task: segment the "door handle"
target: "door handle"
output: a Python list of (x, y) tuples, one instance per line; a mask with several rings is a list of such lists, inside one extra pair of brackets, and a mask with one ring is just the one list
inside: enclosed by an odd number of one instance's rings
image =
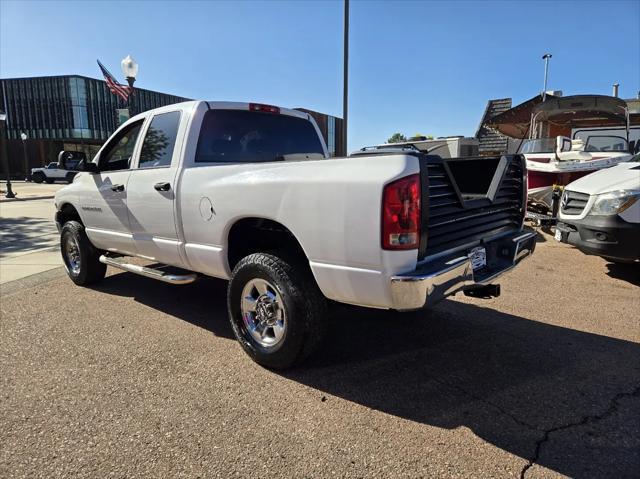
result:
[(115, 192), (120, 192), (124, 191), (125, 188), (123, 184), (115, 184), (111, 186), (111, 190)]
[(170, 189), (170, 183), (168, 182), (159, 182), (154, 185), (154, 189), (158, 191), (169, 191)]

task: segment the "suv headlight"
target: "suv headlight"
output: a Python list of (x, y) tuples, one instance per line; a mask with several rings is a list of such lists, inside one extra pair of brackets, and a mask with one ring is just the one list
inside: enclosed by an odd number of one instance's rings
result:
[(591, 215), (611, 215), (618, 214), (627, 209), (640, 199), (640, 191), (632, 190), (621, 190), (598, 195), (597, 195), (589, 213)]

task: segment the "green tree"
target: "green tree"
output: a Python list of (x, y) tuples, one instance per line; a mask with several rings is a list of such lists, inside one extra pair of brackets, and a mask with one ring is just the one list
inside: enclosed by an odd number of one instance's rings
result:
[(155, 128), (154, 129), (152, 124), (149, 128), (144, 141), (140, 157), (140, 163), (149, 163), (154, 164), (162, 161), (164, 156), (167, 152), (167, 148), (169, 145), (169, 139), (162, 130)]
[(396, 131), (387, 141), (387, 143), (398, 143), (407, 141), (406, 137), (401, 133), (397, 132)]
[(424, 135), (420, 133), (415, 133), (411, 138), (410, 136), (409, 141), (420, 141), (424, 139), (431, 140), (435, 138), (431, 135)]

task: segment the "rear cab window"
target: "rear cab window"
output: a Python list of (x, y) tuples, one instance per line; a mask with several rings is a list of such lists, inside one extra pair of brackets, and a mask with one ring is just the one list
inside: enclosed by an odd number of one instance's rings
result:
[(324, 150), (314, 125), (308, 120), (288, 115), (242, 110), (228, 110), (214, 109), (205, 113), (199, 137), (195, 161), (199, 163), (235, 163), (266, 162), (303, 159), (324, 159)]

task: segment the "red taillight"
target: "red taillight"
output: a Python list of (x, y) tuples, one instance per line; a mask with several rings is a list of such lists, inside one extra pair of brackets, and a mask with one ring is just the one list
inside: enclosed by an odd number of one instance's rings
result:
[(280, 112), (280, 108), (276, 106), (262, 104), (250, 103), (249, 106), (250, 111), (257, 111), (271, 113), (279, 114)]
[(383, 194), (382, 213), (382, 248), (389, 250), (401, 250), (418, 248), (420, 236), (420, 175), (415, 174), (393, 182), (385, 186)]

